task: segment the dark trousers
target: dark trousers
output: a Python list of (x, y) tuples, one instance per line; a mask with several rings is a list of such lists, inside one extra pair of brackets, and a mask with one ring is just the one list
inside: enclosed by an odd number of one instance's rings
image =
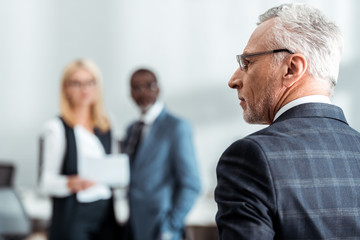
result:
[(121, 229), (116, 222), (113, 209), (112, 199), (107, 200), (100, 200), (95, 202), (87, 203), (77, 203), (74, 209), (74, 213), (68, 228), (65, 232), (61, 232), (53, 231), (53, 235), (58, 235), (56, 236), (50, 236), (49, 240), (58, 239), (60, 235), (62, 240), (118, 240), (122, 239), (121, 234)]

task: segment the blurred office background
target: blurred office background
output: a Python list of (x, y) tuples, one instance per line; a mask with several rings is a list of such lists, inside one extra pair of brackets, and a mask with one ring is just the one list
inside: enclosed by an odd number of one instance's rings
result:
[[(304, 2), (318, 7), (341, 27), (345, 41), (345, 45), (338, 86), (332, 101), (343, 108), (350, 123), (355, 129), (360, 130), (360, 117), (358, 93), (360, 86), (358, 71), (360, 67), (360, 44), (360, 2), (356, 0), (310, 0), (306, 1), (262, 0), (130, 0), (15, 0), (9, 1), (1, 0), (0, 5), (0, 108), (1, 112), (0, 129), (0, 162), (9, 162), (17, 166), (14, 182), (15, 189), (35, 189), (38, 171), (38, 137), (44, 122), (58, 114), (60, 76), (65, 65), (75, 58), (85, 57), (94, 60), (103, 71), (105, 102), (108, 111), (115, 120), (117, 137), (121, 138), (128, 123), (139, 115), (129, 95), (129, 76), (134, 69), (142, 66), (149, 67), (157, 73), (162, 91), (161, 97), (171, 111), (187, 119), (192, 124), (194, 131), (194, 138), (203, 185), (202, 198), (211, 200), (216, 182), (215, 168), (221, 153), (231, 142), (263, 127), (246, 124), (242, 118), (242, 111), (235, 91), (228, 88), (227, 81), (238, 66), (234, 55), (241, 53), (255, 27), (259, 15), (269, 8), (284, 2)], [(213, 222), (216, 206), (214, 202), (208, 212), (199, 209), (199, 205), (195, 205), (193, 219), (197, 218), (200, 213), (205, 215), (209, 222)]]

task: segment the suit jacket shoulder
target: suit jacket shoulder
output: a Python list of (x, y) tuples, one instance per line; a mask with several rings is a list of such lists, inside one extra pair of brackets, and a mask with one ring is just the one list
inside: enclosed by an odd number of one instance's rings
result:
[[(355, 199), (360, 199), (360, 185), (352, 183), (360, 181), (359, 163), (360, 159), (360, 134), (348, 125), (341, 109), (333, 105), (317, 103), (301, 104), (289, 110), (282, 115), (270, 126), (232, 144), (222, 155), (217, 168), (218, 182), (215, 194), (219, 209), (217, 216), (220, 238), (225, 239), (305, 239), (348, 238), (360, 236), (360, 213), (359, 202)], [(351, 226), (351, 231), (346, 230), (345, 224)]]

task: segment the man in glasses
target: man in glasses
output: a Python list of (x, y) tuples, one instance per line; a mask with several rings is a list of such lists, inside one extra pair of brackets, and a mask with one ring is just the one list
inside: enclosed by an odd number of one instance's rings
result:
[(130, 86), (132, 98), (140, 110), (140, 119), (129, 126), (125, 142), (125, 150), (130, 156), (131, 179), (129, 195), (130, 201), (130, 224), (133, 240), (180, 240), (184, 232), (184, 219), (192, 206), (200, 190), (200, 182), (193, 144), (191, 127), (187, 122), (169, 113), (159, 99), (160, 90), (157, 79), (154, 73), (148, 69), (139, 69), (131, 75)]
[(259, 17), (260, 21), (250, 38), (242, 54), (237, 56), (239, 66), (227, 84), (237, 91), (244, 118), (248, 123), (259, 124), (269, 124), (270, 126), (235, 142), (223, 153), (217, 167), (217, 185), (214, 195), (218, 205), (216, 220), (220, 238), (225, 240), (238, 239), (357, 239), (360, 235), (360, 134), (351, 128), (347, 123), (342, 110), (331, 103), (330, 98), (336, 85), (342, 48), (342, 37), (339, 29), (318, 10), (304, 4), (284, 4), (267, 11)]

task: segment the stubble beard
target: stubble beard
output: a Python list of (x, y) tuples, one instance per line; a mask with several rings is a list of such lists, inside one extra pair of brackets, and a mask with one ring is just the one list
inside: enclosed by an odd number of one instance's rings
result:
[(243, 117), (246, 122), (250, 124), (268, 124), (269, 122), (268, 117), (269, 119), (269, 112), (274, 104), (275, 99), (274, 94), (275, 85), (274, 87), (273, 83), (271, 86), (268, 86), (266, 91), (263, 97), (256, 102), (247, 102), (247, 107), (245, 111), (244, 109)]

